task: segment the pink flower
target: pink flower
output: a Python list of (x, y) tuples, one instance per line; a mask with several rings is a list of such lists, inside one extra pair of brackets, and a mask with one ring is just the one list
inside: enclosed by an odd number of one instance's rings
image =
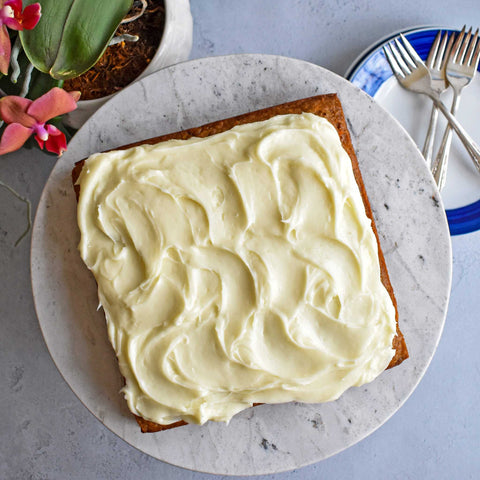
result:
[(0, 72), (6, 75), (8, 71), (8, 67), (10, 59), (11, 49), (10, 39), (8, 34), (7, 27), (14, 30), (33, 29), (39, 21), (41, 14), (41, 7), (39, 3), (35, 3), (26, 7), (22, 13), (22, 0), (0, 0)]
[(67, 92), (59, 87), (55, 87), (34, 101), (19, 96), (7, 96), (0, 99), (0, 117), (8, 124), (0, 140), (0, 155), (14, 151), (20, 148), (33, 133), (37, 142), (41, 149), (46, 148), (46, 150), (60, 155), (66, 150), (66, 139), (64, 133), (54, 126), (46, 123), (49, 119), (69, 112), (75, 109), (81, 92)]

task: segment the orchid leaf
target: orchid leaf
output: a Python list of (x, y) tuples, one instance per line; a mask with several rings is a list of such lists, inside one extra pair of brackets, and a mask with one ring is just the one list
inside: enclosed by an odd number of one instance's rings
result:
[[(102, 55), (122, 19), (126, 15), (134, 0), (41, 0), (42, 16), (36, 27), (32, 30), (23, 30), (20, 34), (23, 47), (28, 58), (38, 70), (47, 73), (55, 79), (64, 80), (78, 76), (93, 66)], [(31, 4), (39, 0), (26, 0), (25, 5)]]

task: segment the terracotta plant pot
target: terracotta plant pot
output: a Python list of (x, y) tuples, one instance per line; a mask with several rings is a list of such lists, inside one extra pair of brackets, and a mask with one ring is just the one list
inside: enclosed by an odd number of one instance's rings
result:
[[(192, 45), (193, 21), (190, 9), (189, 0), (164, 0), (165, 16), (165, 22), (162, 37), (157, 51), (145, 70), (138, 76), (136, 80), (140, 79), (165, 67), (187, 60), (191, 50)], [(70, 126), (77, 129), (81, 127), (94, 112), (116, 94), (112, 94), (101, 98), (89, 100), (80, 100), (76, 110), (64, 116), (64, 122)]]

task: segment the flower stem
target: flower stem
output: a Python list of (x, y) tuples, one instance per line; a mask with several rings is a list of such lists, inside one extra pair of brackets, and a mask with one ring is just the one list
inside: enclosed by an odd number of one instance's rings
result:
[(23, 202), (27, 205), (27, 219), (28, 223), (26, 229), (17, 240), (14, 245), (16, 248), (21, 241), (27, 235), (31, 229), (32, 224), (31, 219), (31, 202), (26, 198), (22, 196), (11, 187), (5, 183), (0, 179), (0, 186), (4, 187), (18, 199)]

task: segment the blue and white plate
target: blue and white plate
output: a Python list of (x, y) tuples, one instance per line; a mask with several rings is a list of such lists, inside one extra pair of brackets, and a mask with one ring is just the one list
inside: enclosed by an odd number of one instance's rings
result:
[[(398, 120), (410, 134), (421, 150), (423, 146), (431, 112), (431, 102), (427, 97), (409, 92), (403, 89), (395, 79), (383, 53), (382, 47), (401, 32), (397, 32), (382, 39), (363, 52), (346, 73), (345, 77), (372, 97)], [(456, 235), (480, 230), (480, 176), (459, 140), (454, 135), (448, 169), (447, 181), (441, 196), (445, 206), (451, 234)], [(461, 103), (457, 117), (472, 137), (480, 144), (480, 124), (478, 117), (480, 102), (480, 76), (477, 75), (472, 82), (462, 93)], [(439, 30), (458, 32), (458, 30), (436, 27), (419, 27), (402, 31), (421, 57), (425, 60), (435, 37)], [(446, 123), (440, 117), (436, 137), (434, 154), (438, 149)], [(449, 106), (452, 98), (451, 92), (447, 90), (441, 98)]]

